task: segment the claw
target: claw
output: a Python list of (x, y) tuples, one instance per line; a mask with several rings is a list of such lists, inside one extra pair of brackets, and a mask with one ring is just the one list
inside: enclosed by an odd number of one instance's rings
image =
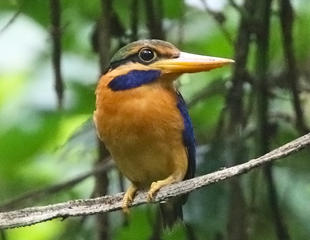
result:
[(130, 205), (133, 200), (135, 194), (138, 189), (135, 185), (132, 184), (126, 192), (123, 198), (122, 205), (122, 209), (125, 214), (129, 214), (130, 213), (129, 208)]
[(158, 182), (154, 182), (152, 183), (148, 192), (147, 198), (147, 202), (151, 202), (154, 198), (154, 193), (159, 190), (162, 186), (160, 183), (162, 181), (156, 181)]
[(122, 210), (125, 214), (129, 214), (130, 213), (129, 208), (129, 207), (131, 203), (133, 201), (129, 199), (131, 198), (126, 197), (125, 195), (122, 202)]
[(173, 177), (174, 176), (169, 176), (169, 177), (163, 180), (162, 180), (155, 182), (152, 183), (148, 192), (147, 201), (147, 202), (151, 202), (154, 198), (154, 194), (161, 188), (164, 186), (168, 185), (176, 181), (175, 180)]

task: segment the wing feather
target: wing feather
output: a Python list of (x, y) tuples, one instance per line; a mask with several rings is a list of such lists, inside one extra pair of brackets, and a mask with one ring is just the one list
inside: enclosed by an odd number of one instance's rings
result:
[(194, 135), (193, 127), (187, 108), (186, 104), (181, 94), (177, 91), (176, 93), (178, 98), (178, 101), (177, 106), (183, 118), (184, 123), (183, 138), (185, 148), (186, 148), (188, 160), (188, 168), (184, 179), (186, 179), (193, 178), (195, 174), (196, 162), (195, 136)]

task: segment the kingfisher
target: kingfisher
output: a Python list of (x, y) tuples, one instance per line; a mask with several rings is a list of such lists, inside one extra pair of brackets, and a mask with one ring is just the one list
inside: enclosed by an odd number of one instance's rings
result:
[[(164, 186), (194, 177), (195, 173), (195, 140), (193, 128), (184, 100), (174, 85), (175, 80), (184, 73), (192, 73), (206, 71), (221, 67), (234, 61), (229, 59), (205, 56), (182, 52), (169, 42), (152, 39), (146, 39), (133, 42), (121, 48), (113, 57), (105, 73), (99, 80), (96, 91), (96, 109), (94, 113), (94, 120), (99, 138), (103, 141), (120, 171), (131, 183), (123, 198), (122, 205), (122, 210), (128, 214), (130, 204), (133, 200), (136, 192), (141, 189), (147, 189), (147, 201), (152, 201), (157, 191)], [(171, 227), (178, 221), (182, 219), (182, 205), (186, 201), (183, 199), (176, 201), (171, 200), (169, 207), (161, 207), (164, 226)]]

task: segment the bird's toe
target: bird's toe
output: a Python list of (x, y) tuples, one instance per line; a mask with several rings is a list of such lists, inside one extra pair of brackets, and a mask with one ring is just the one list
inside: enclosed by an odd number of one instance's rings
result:
[(134, 198), (134, 196), (138, 188), (134, 185), (131, 185), (127, 191), (126, 192), (123, 198), (122, 205), (122, 209), (124, 213), (128, 214), (130, 211), (129, 212), (129, 207)]

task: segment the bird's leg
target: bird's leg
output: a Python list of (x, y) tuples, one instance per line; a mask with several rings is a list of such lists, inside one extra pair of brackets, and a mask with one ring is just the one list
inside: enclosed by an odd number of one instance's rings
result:
[(149, 202), (153, 200), (153, 194), (157, 191), (162, 187), (178, 181), (173, 175), (172, 175), (167, 178), (162, 180), (157, 181), (152, 183), (148, 192), (147, 201)]
[(133, 184), (132, 183), (126, 192), (123, 198), (122, 205), (122, 209), (124, 213), (129, 214), (129, 206), (130, 204), (133, 200), (134, 196), (138, 189), (138, 187)]

